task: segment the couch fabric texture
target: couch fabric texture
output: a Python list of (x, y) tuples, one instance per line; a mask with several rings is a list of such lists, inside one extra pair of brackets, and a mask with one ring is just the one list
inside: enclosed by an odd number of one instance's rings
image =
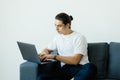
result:
[[(120, 57), (120, 43), (118, 42), (109, 42), (111, 43), (104, 42), (101, 42), (97, 43), (88, 43), (88, 54), (90, 62), (94, 63), (97, 66), (98, 72), (96, 76), (95, 80), (120, 80), (120, 59), (119, 61)], [(20, 66), (20, 80), (40, 80), (39, 71), (39, 64), (34, 63), (30, 62), (23, 62), (25, 63), (21, 63)]]

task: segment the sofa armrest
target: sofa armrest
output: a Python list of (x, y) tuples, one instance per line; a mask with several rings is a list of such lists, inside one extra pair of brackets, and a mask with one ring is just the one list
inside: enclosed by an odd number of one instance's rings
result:
[[(39, 64), (31, 62), (27, 62), (29, 61), (22, 63), (20, 65), (20, 80), (40, 80), (40, 76), (38, 74), (39, 69), (38, 71)], [(50, 53), (52, 54), (57, 54), (57, 51), (53, 51), (53, 52)]]
[(38, 64), (36, 63), (29, 62), (25, 62), (21, 64), (20, 65), (20, 80), (37, 80), (38, 66)]

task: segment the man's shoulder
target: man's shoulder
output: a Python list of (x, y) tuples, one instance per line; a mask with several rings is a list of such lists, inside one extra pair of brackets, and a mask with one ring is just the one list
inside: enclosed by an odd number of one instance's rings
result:
[(84, 35), (79, 32), (74, 32), (74, 34), (75, 36), (80, 38), (85, 37)]

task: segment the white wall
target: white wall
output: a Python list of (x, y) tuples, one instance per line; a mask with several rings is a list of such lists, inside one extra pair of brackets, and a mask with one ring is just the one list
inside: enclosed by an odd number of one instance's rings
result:
[(24, 61), (21, 56), (20, 52), (16, 43), (16, 41), (22, 41), (26, 42), (33, 43), (36, 45), (38, 51), (39, 51), (52, 39), (56, 32), (55, 30), (54, 23), (54, 17), (57, 13), (62, 12), (67, 12), (67, 13), (72, 15), (74, 19), (72, 23), (72, 29), (80, 32), (85, 35), (89, 43), (90, 42), (108, 42), (115, 41), (120, 42), (120, 35), (119, 37), (120, 31), (120, 5), (120, 0), (0, 0), (0, 80), (19, 80), (19, 67), (20, 63), (24, 62)]

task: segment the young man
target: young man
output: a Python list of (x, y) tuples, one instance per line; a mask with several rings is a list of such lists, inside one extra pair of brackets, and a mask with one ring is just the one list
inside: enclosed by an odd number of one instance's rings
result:
[[(71, 27), (71, 21), (73, 20), (72, 16), (67, 15), (69, 14), (64, 13), (60, 13), (56, 15), (55, 20), (55, 24), (56, 30), (58, 33), (58, 34), (50, 44), (41, 52), (39, 56), (41, 60), (54, 59), (55, 59), (61, 62), (61, 67), (62, 65), (61, 69), (62, 75), (60, 78), (63, 78), (60, 80), (69, 80), (74, 77), (74, 80), (91, 80), (89, 79), (94, 77), (96, 73), (96, 69), (95, 65), (89, 62), (87, 52), (87, 42), (84, 36), (77, 32), (72, 30)], [(59, 55), (49, 54), (49, 53), (54, 50), (57, 50)]]

